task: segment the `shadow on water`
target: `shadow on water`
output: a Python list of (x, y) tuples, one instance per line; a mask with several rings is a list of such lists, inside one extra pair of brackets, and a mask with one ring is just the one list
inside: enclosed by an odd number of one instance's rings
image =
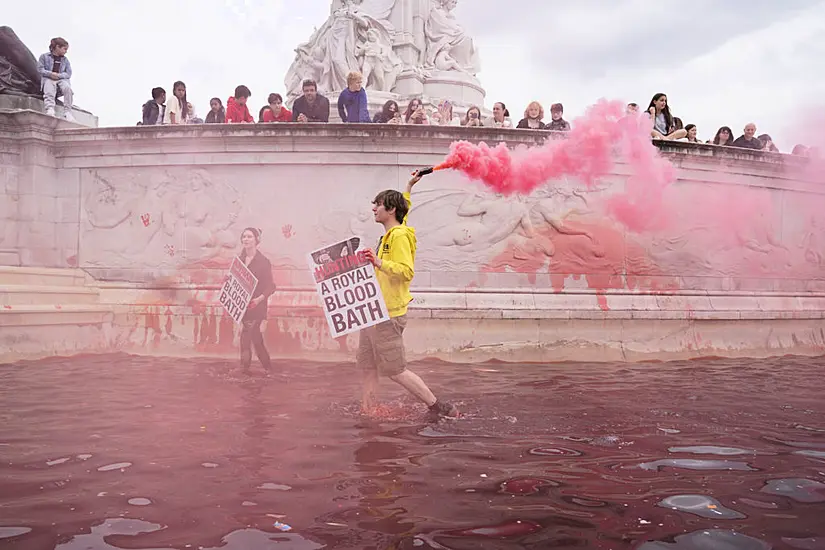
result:
[(382, 382), (382, 404), (368, 417), (359, 413), (359, 375), (352, 364), (279, 363), (280, 375), (244, 374), (228, 361), (150, 358), (118, 355), (61, 358), (0, 367), (0, 548), (81, 550), (184, 548), (499, 549), (586, 548), (705, 549), (822, 548), (825, 543), (825, 384), (820, 359), (716, 360), (631, 365), (567, 364), (550, 365), (493, 363), (460, 365), (428, 360), (414, 366), (436, 391), (460, 404), (462, 418), (428, 423), (424, 409), (387, 380)]

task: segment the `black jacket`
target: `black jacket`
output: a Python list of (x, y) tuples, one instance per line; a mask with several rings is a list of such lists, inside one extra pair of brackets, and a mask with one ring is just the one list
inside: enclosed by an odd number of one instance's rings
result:
[(162, 124), (162, 119), (159, 119), (161, 115), (160, 111), (160, 107), (154, 99), (151, 99), (143, 105), (142, 116), (142, 121), (143, 125), (153, 125)]
[[(254, 274), (258, 281), (251, 298), (253, 299), (263, 295), (264, 299), (255, 307), (249, 307), (242, 321), (252, 321), (263, 320), (267, 319), (268, 299), (275, 291), (275, 287), (272, 275), (272, 267), (270, 262), (259, 250), (248, 265), (248, 269)], [(246, 261), (246, 256), (245, 251), (242, 251), (240, 257), (242, 261)]]

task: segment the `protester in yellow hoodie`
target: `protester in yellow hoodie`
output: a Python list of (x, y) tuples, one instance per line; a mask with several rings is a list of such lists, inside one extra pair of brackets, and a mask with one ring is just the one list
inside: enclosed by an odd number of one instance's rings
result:
[(414, 186), (422, 177), (416, 173), (408, 183), (405, 194), (395, 190), (386, 190), (379, 193), (372, 202), (375, 221), (383, 225), (385, 232), (380, 241), (376, 253), (369, 249), (364, 252), (376, 268), (376, 274), (391, 320), (361, 330), (356, 360), (365, 374), (363, 407), (367, 412), (373, 407), (380, 374), (391, 378), (428, 406), (431, 412), (439, 416), (457, 416), (457, 409), (451, 403), (438, 400), (420, 377), (406, 368), (406, 362), (403, 334), (407, 321), (407, 308), (412, 298), (409, 288), (414, 275), (414, 266), (416, 247), (415, 229), (407, 225), (407, 215), (412, 206), (411, 193)]

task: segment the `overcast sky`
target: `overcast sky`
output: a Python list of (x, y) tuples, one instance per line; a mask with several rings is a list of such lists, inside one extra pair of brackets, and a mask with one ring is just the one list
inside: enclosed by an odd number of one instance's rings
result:
[[(537, 99), (546, 106), (562, 101), (568, 121), (581, 114), (586, 106), (602, 97), (633, 101), (646, 108), (654, 92), (666, 92), (674, 115), (698, 126), (700, 139), (710, 139), (720, 125), (730, 125), (738, 136), (747, 121), (756, 122), (759, 133), (770, 133), (782, 151), (790, 151), (797, 140), (794, 128), (809, 118), (810, 110), (825, 108), (825, 0), (673, 0), (657, 2), (642, 0), (509, 0), (460, 0), (455, 14), (480, 48), (482, 72), (478, 75), (487, 92), (486, 107), (503, 100), (517, 120), (530, 100)], [(167, 0), (153, 4), (131, 0), (43, 0), (28, 2), (4, 0), (2, 24), (10, 25), (36, 56), (47, 50), (49, 38), (60, 35), (69, 40), (76, 104), (99, 115), (101, 126), (134, 125), (140, 118), (140, 109), (154, 86), (163, 86), (171, 96), (172, 82), (183, 79), (198, 114), (205, 116), (212, 95), (226, 99), (240, 82), (252, 89), (251, 105), (254, 116), (270, 92), (284, 92), (284, 78), (298, 44), (307, 40), (314, 27), (321, 25), (329, 14), (330, 0)]]

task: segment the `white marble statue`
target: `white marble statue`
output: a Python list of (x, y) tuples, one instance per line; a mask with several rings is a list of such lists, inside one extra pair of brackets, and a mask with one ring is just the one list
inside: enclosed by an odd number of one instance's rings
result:
[(426, 50), (425, 68), (443, 71), (458, 71), (475, 75), (480, 71), (478, 51), (471, 38), (467, 36), (464, 30), (454, 17), (452, 11), (456, 6), (458, 0), (432, 0), (430, 12), (425, 24)]
[[(369, 42), (368, 33), (373, 30), (373, 41), (368, 46), (374, 51), (385, 46), (392, 52), (394, 28), (388, 19), (397, 0), (333, 0), (331, 6), (331, 14), (325, 23), (313, 33), (308, 42), (296, 48), (296, 57), (285, 78), (288, 96), (294, 98), (301, 94), (301, 82), (308, 77), (316, 80), (319, 90), (330, 93), (342, 90), (347, 86), (346, 77), (349, 72), (362, 69), (362, 65), (358, 58), (358, 52)], [(380, 67), (395, 66), (393, 58), (389, 57)], [(380, 74), (386, 81), (387, 68)]]
[(370, 28), (367, 32), (367, 40), (356, 47), (356, 54), (364, 80), (365, 86), (371, 89), (386, 92), (392, 92), (397, 78), (402, 69), (403, 62), (393, 49), (392, 44), (382, 41), (380, 33), (374, 28)]

